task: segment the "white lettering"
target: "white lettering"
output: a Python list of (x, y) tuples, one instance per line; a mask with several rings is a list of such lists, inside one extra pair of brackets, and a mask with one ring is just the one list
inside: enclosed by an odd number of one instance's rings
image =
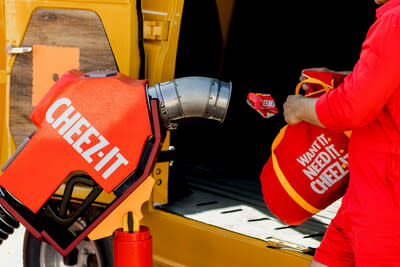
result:
[[(81, 117), (68, 131), (63, 137), (69, 144), (73, 144), (75, 140), (71, 139), (74, 134), (78, 135), (78, 136), (82, 134), (81, 128), (82, 126), (89, 127), (90, 127), (90, 123), (83, 117)], [(81, 151), (76, 150), (80, 153), (83, 151)]]
[[(96, 153), (108, 145), (110, 143), (101, 135), (98, 137), (99, 141), (98, 143), (81, 154), (84, 159), (88, 162), (90, 163), (94, 160), (90, 157), (95, 153)], [(79, 141), (78, 139), (77, 143)]]
[[(66, 98), (60, 98), (53, 103), (46, 112), (46, 119), (56, 131), (60, 127), (58, 133), (89, 163), (93, 163), (92, 155), (98, 152), (98, 157), (102, 159), (94, 166), (95, 171), (99, 171), (116, 156), (115, 160), (102, 175), (103, 179), (108, 179), (110, 175), (114, 173), (119, 167), (128, 165), (128, 160), (119, 152), (119, 148), (116, 146), (108, 152), (108, 154), (104, 156), (104, 154), (101, 150), (110, 144), (89, 122), (89, 121), (78, 112), (76, 111), (70, 99)], [(93, 136), (98, 138), (99, 142), (84, 151), (85, 148), (80, 147), (84, 144), (89, 144), (92, 142)], [(67, 106), (66, 110), (59, 115), (58, 118), (54, 118), (55, 112), (63, 105)], [(86, 131), (82, 130), (86, 126)]]
[(57, 129), (63, 122), (64, 124), (58, 131), (60, 135), (63, 135), (81, 116), (82, 115), (78, 112), (76, 112), (70, 119), (69, 116), (74, 112), (75, 108), (73, 106), (69, 106), (67, 110), (62, 113), (52, 125), (54, 129)]
[(297, 157), (297, 161), (305, 167), (307, 163), (308, 164), (309, 163), (309, 159), (304, 155), (300, 156), (298, 159)]
[[(97, 130), (92, 126), (88, 123), (89, 124), (84, 126), (90, 127), (89, 126), (91, 127), (87, 129), (72, 146), (78, 153), (82, 153), (83, 151), (82, 147), (80, 146), (84, 143), (88, 144), (91, 142), (90, 137), (92, 135), (96, 136), (96, 138), (99, 134)], [(80, 122), (78, 121), (76, 124), (77, 124)], [(71, 130), (70, 131), (66, 133), (68, 134)], [(78, 134), (80, 134), (79, 132)], [(64, 137), (65, 139), (65, 136)]]
[(318, 164), (321, 169), (322, 169), (326, 166), (331, 162), (331, 158), (328, 153), (321, 151), (317, 156), (314, 161)]
[(314, 181), (325, 190), (323, 191), (326, 192), (326, 191), (330, 185), (330, 183), (325, 180), (318, 179)]
[(119, 152), (119, 148), (118, 147), (114, 147), (95, 167), (95, 170), (99, 171), (100, 170), (108, 163), (111, 159), (112, 158)]
[[(310, 185), (311, 187), (316, 193), (321, 194), (325, 193), (325, 192), (337, 182), (343, 178), (347, 175), (349, 171), (343, 169), (338, 161), (336, 161), (323, 172), (316, 180), (312, 181)], [(318, 189), (315, 184), (319, 185), (321, 189)]]
[(320, 168), (320, 166), (315, 163), (317, 162), (313, 161), (310, 165), (317, 173), (321, 172), (322, 168)]
[(333, 159), (337, 159), (335, 158), (340, 157), (340, 155), (335, 148), (334, 144), (333, 144), (329, 146), (326, 146), (326, 151), (331, 155)]
[(324, 146), (328, 144), (328, 140), (325, 138), (324, 134), (321, 134), (321, 135), (317, 137), (317, 140), (322, 144), (320, 145)]
[(104, 179), (107, 179), (119, 166), (123, 164), (126, 165), (128, 164), (128, 162), (119, 152), (117, 155), (117, 159), (102, 175)]
[(311, 147), (310, 146), (309, 152), (313, 154), (314, 156), (317, 152), (318, 154), (318, 152), (320, 148), (318, 145), (317, 146), (315, 141)]
[(339, 158), (339, 159), (342, 163), (343, 164), (346, 166), (348, 165), (348, 160), (347, 162), (348, 156), (348, 154), (344, 155), (344, 156)]
[(318, 174), (313, 168), (310, 167), (312, 166), (308, 166), (307, 169), (303, 169), (303, 173), (309, 178), (311, 179), (309, 180), (313, 180)]
[(60, 98), (52, 104), (49, 108), (46, 113), (46, 119), (51, 125), (54, 121), (53, 114), (60, 106), (64, 105), (69, 106), (71, 105), (71, 101), (67, 98)]
[(315, 181), (311, 182), (311, 185), (310, 183), (312, 190), (313, 188), (313, 191), (319, 194), (321, 194), (325, 193), (326, 189), (326, 188), (323, 187), (317, 188), (317, 183), (318, 182)]

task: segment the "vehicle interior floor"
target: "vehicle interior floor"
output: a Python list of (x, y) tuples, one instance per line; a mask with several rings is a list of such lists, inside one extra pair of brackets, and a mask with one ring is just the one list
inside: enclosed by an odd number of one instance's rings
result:
[(265, 204), (260, 189), (260, 184), (254, 180), (250, 181), (245, 178), (230, 178), (232, 179), (207, 177), (185, 176), (186, 189), (186, 196), (180, 198), (170, 202), (169, 204), (158, 207), (159, 209), (210, 225), (214, 226), (265, 241), (283, 241), (293, 245), (305, 248), (317, 248), (331, 220), (335, 215), (337, 210), (340, 205), (340, 199), (326, 209), (315, 215), (299, 226), (287, 225), (274, 216), (269, 210)]

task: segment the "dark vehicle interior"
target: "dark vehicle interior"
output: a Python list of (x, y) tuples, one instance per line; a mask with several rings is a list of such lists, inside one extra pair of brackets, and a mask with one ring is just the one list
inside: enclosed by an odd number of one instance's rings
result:
[[(302, 69), (316, 67), (324, 67), (334, 70), (351, 70), (358, 59), (362, 43), (369, 27), (375, 21), (375, 10), (378, 6), (372, 0), (363, 2), (339, 0), (333, 1), (254, 1), (236, 0), (234, 7), (226, 46), (224, 49), (219, 24), (217, 7), (214, 0), (186, 0), (184, 6), (175, 77), (194, 76), (214, 77), (232, 83), (232, 95), (229, 109), (224, 124), (218, 124), (212, 121), (198, 121), (181, 125), (171, 133), (171, 145), (175, 146), (174, 165), (170, 168), (169, 187), (169, 204), (166, 209), (176, 201), (189, 196), (197, 188), (233, 199), (251, 203), (258, 207), (265, 207), (262, 196), (259, 178), (262, 168), (269, 156), (272, 142), (279, 131), (285, 125), (282, 106), (288, 95), (293, 93)], [(246, 97), (249, 92), (267, 93), (272, 95), (276, 102), (279, 112), (276, 116), (266, 119), (262, 117), (246, 103)], [(323, 233), (326, 225), (321, 228)]]

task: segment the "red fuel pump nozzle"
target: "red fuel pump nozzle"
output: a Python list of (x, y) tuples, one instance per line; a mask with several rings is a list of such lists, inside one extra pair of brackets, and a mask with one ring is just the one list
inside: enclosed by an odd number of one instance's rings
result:
[[(27, 139), (3, 167), (3, 173), (0, 177), (0, 203), (7, 216), (0, 215), (0, 229), (4, 220), (20, 221), (37, 238), (49, 243), (65, 256), (148, 177), (159, 153), (166, 128), (174, 128), (177, 120), (195, 116), (222, 121), (226, 116), (232, 85), (214, 79), (199, 77), (182, 78), (148, 87), (146, 80), (135, 80), (118, 73), (112, 74), (99, 72), (87, 74), (74, 70), (62, 76), (32, 112), (31, 119), (39, 129)], [(79, 185), (87, 189), (86, 195), (77, 204), (71, 195)], [(108, 195), (110, 200), (107, 204), (95, 202), (103, 194)], [(73, 230), (78, 221), (80, 225), (79, 231)], [(55, 192), (63, 192), (54, 197)], [(0, 236), (0, 241), (8, 236)]]

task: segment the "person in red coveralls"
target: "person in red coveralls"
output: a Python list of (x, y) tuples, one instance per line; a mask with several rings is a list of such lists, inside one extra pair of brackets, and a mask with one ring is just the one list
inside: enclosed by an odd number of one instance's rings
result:
[(374, 0), (378, 4), (383, 4), (376, 12), (377, 20), (370, 28), (363, 43), (360, 57), (353, 70), (337, 88), (318, 98), (308, 98), (298, 95), (289, 96), (284, 105), (284, 116), (288, 124), (294, 124), (304, 121), (329, 129), (338, 131), (353, 130), (348, 146), (350, 178), (348, 188), (342, 200), (342, 204), (327, 230), (310, 266), (330, 266), (334, 267), (349, 266), (365, 267), (370, 266), (400, 266), (400, 0)]

